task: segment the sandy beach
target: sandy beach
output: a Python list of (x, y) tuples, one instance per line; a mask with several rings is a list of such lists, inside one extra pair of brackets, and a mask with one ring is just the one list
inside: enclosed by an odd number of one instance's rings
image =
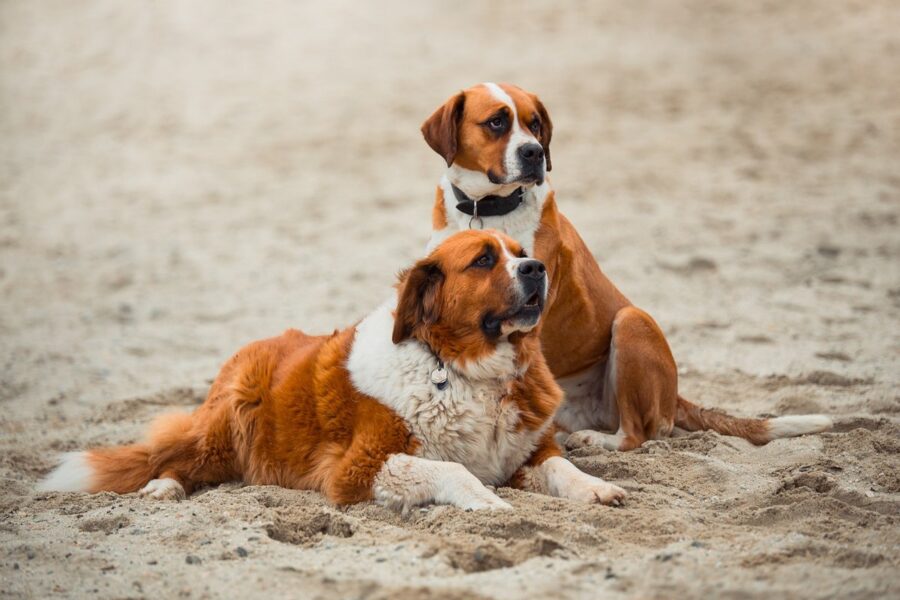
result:
[[(754, 2), (580, 2), (567, 5), (532, 2), (272, 2), (236, 5), (208, 0), (141, 3), (4, 0), (0, 5), (0, 567), (0, 598), (195, 598), (296, 596), (306, 598), (600, 598), (728, 597), (887, 598), (900, 596), (900, 7), (890, 0)], [(222, 362), (244, 343), (294, 327), (318, 334), (356, 322), (391, 292), (396, 272), (420, 256), (428, 239), (434, 187), (445, 165), (423, 142), (418, 126), (447, 96), (478, 81), (510, 81), (539, 94), (554, 118), (552, 179), (559, 204), (618, 288), (660, 322), (679, 364), (681, 391), (695, 402), (746, 417), (824, 412), (835, 419), (834, 431), (757, 446), (707, 431), (656, 441), (626, 454), (588, 447), (571, 453), (574, 464), (629, 490), (624, 507), (589, 506), (500, 487), (514, 511), (487, 515), (434, 505), (402, 515), (373, 504), (334, 508), (317, 493), (233, 484), (202, 490), (183, 503), (168, 503), (111, 494), (37, 493), (34, 486), (64, 451), (136, 441), (156, 415), (197, 407)]]

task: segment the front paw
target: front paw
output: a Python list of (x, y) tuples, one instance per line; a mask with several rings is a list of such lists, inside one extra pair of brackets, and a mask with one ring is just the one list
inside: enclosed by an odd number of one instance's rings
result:
[(574, 500), (591, 503), (598, 503), (606, 505), (618, 506), (622, 504), (627, 496), (627, 492), (623, 489), (615, 485), (597, 478), (586, 476), (585, 478), (575, 482), (564, 491), (564, 497)]

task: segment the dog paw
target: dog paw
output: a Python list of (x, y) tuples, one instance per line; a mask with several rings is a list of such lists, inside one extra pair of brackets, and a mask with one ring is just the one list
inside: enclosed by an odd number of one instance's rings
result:
[(625, 490), (615, 485), (597, 478), (586, 476), (586, 478), (574, 483), (565, 490), (564, 496), (569, 499), (591, 503), (597, 503), (614, 506), (620, 506), (624, 501), (627, 495)]
[(166, 478), (164, 479), (156, 479), (152, 480), (143, 488), (137, 493), (141, 497), (146, 497), (157, 500), (179, 501), (186, 498), (186, 493), (182, 485), (173, 479)]

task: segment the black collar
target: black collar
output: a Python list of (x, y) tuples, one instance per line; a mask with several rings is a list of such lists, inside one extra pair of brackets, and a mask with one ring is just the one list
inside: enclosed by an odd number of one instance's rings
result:
[[(488, 195), (478, 200), (478, 217), (500, 216), (505, 215), (515, 210), (523, 201), (524, 191), (521, 186), (507, 196)], [(456, 209), (468, 215), (474, 216), (475, 201), (469, 197), (459, 188), (451, 184), (453, 192), (457, 200)]]

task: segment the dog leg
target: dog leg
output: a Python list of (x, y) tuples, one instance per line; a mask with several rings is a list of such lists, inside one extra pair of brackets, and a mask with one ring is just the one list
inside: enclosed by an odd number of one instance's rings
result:
[(572, 442), (597, 443), (606, 447), (624, 451), (639, 447), (647, 440), (669, 435), (673, 429), (677, 403), (677, 369), (669, 347), (661, 330), (648, 314), (630, 305), (620, 310), (613, 321), (611, 346), (602, 402), (616, 402), (619, 419), (619, 430), (614, 436), (591, 431), (592, 435), (576, 437)]
[(527, 491), (580, 501), (605, 504), (618, 505), (625, 499), (626, 492), (621, 488), (581, 471), (569, 461), (561, 456), (561, 451), (552, 434), (547, 433), (526, 464), (519, 468), (508, 483), (512, 486)]
[(414, 506), (428, 503), (449, 504), (465, 510), (498, 509), (511, 509), (512, 507), (489, 490), (470, 472), (460, 464), (451, 462), (429, 460), (405, 454), (395, 454), (390, 456), (376, 476), (373, 489), (375, 499), (381, 504), (405, 511)]
[(551, 457), (538, 467), (545, 480), (550, 495), (585, 502), (598, 502), (602, 504), (618, 505), (625, 499), (626, 493), (622, 488), (598, 478), (583, 472), (565, 458), (559, 457)]
[(526, 491), (584, 502), (605, 504), (618, 506), (623, 502), (627, 494), (622, 488), (581, 471), (566, 459), (560, 456), (553, 456), (538, 465), (526, 465), (519, 469), (511, 481), (513, 486)]

